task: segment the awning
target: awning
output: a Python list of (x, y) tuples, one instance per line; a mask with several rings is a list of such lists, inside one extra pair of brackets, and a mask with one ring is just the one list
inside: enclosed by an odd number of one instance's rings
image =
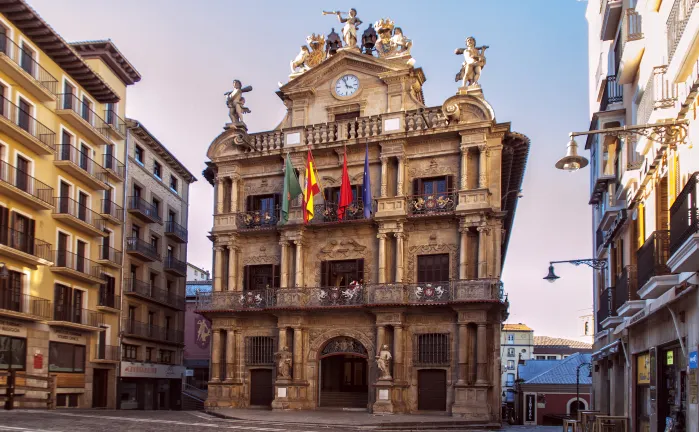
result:
[(592, 360), (597, 361), (601, 360), (609, 356), (618, 353), (621, 349), (620, 345), (622, 340), (618, 339), (613, 342), (603, 347), (597, 351), (592, 354)]
[(657, 298), (648, 303), (645, 307), (631, 317), (627, 319), (621, 324), (614, 329), (613, 334), (616, 335), (621, 334), (625, 329), (634, 325), (646, 319), (658, 310), (664, 309), (664, 307), (681, 299), (695, 290), (697, 286), (689, 282), (691, 278), (687, 278), (683, 282), (672, 288)]

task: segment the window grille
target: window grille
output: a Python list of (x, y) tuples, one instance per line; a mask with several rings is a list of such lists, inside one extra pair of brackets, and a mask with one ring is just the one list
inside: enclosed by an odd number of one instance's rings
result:
[(449, 334), (422, 334), (417, 336), (417, 343), (418, 349), (414, 352), (416, 353), (415, 364), (418, 365), (449, 365), (451, 358), (450, 339)]
[(267, 336), (253, 336), (245, 338), (245, 361), (246, 365), (274, 365), (275, 338)]

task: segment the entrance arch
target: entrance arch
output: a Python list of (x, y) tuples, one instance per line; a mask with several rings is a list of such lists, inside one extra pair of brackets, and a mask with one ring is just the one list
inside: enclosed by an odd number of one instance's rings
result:
[(319, 364), (319, 407), (367, 408), (369, 393), (369, 357), (368, 352), (364, 345), (356, 339), (346, 336), (337, 336), (327, 341), (318, 354)]

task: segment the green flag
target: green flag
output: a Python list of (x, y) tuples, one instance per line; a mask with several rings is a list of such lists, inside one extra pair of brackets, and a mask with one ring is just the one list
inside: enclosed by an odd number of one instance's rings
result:
[(285, 224), (288, 220), (288, 217), (290, 202), (302, 193), (301, 187), (288, 154), (286, 157), (285, 167), (284, 188), (282, 202), (281, 224)]

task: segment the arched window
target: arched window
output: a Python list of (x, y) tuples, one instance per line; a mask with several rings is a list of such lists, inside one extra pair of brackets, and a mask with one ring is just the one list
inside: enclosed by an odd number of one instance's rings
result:
[(577, 412), (588, 409), (587, 401), (582, 398), (578, 400), (575, 398), (573, 398), (568, 401), (567, 406), (567, 414), (571, 416), (577, 417)]

